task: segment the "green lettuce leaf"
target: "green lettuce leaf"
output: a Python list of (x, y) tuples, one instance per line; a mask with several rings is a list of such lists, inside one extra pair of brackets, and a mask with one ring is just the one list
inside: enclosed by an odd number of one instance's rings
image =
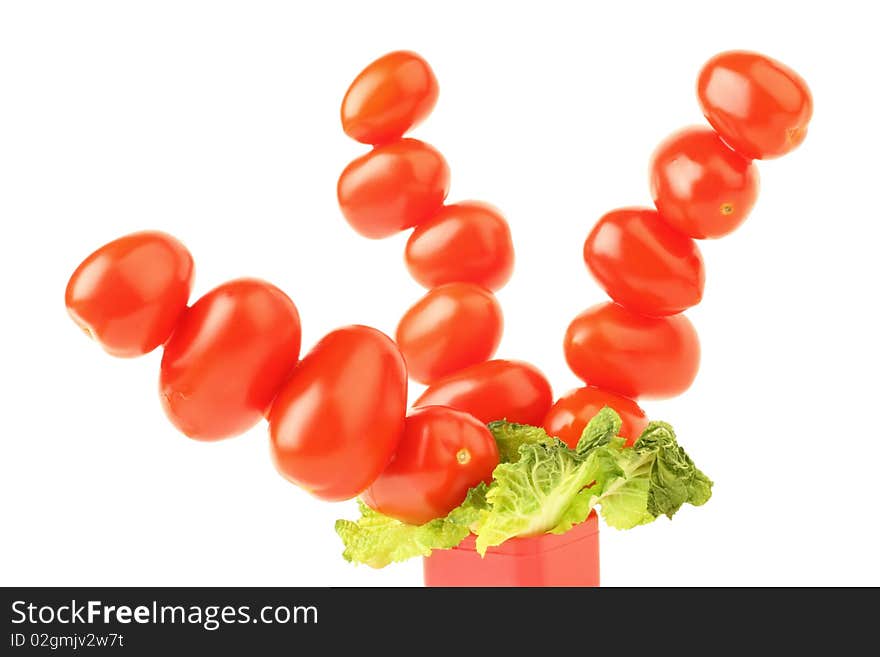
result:
[(579, 493), (578, 508), (571, 509), (567, 520), (574, 524), (585, 519), (582, 509), (601, 506), (600, 514), (609, 526), (619, 529), (627, 529), (651, 522), (662, 514), (670, 518), (686, 503), (695, 506), (703, 505), (711, 496), (712, 481), (694, 465), (692, 460), (678, 443), (671, 425), (661, 422), (651, 422), (632, 449), (622, 449), (623, 440), (617, 438), (592, 452), (592, 458), (605, 459), (607, 463), (596, 470), (604, 475), (605, 479)]
[(692, 460), (678, 444), (672, 426), (662, 422), (651, 422), (634, 446), (636, 452), (643, 455), (655, 453), (656, 455), (650, 476), (651, 482), (647, 502), (647, 511), (654, 517), (665, 515), (670, 518), (686, 503), (696, 506), (704, 505), (710, 498), (713, 483), (703, 472), (696, 468)]
[(438, 518), (421, 525), (410, 525), (375, 511), (358, 500), (361, 516), (357, 521), (336, 520), (335, 528), (345, 546), (343, 556), (348, 562), (362, 563), (375, 568), (381, 568), (393, 563), (420, 556), (429, 556), (433, 549), (448, 549), (456, 546), (471, 533), (471, 527), (477, 525), (481, 515), (487, 510), (486, 495), (487, 486), (484, 482), (469, 491), (464, 502), (444, 518)]
[(564, 533), (585, 520), (596, 507), (608, 525), (623, 530), (651, 522), (662, 514), (670, 518), (685, 504), (702, 505), (711, 497), (712, 482), (695, 465), (678, 443), (670, 425), (652, 421), (632, 448), (624, 448), (625, 440), (618, 436), (622, 421), (614, 411), (605, 407), (590, 421), (574, 450), (537, 427), (499, 421), (488, 425), (499, 446), (501, 458), (490, 485), (482, 484), (470, 491), (465, 501), (448, 515), (420, 526), (411, 526), (378, 513), (361, 504), (362, 517), (357, 521), (337, 521), (336, 529), (345, 544), (345, 559), (378, 567), (417, 556), (428, 556), (433, 549), (446, 549), (456, 546), (470, 533), (475, 533), (477, 550), (482, 556), (488, 549), (514, 537)]
[(543, 428), (509, 422), (501, 420), (490, 423), (488, 427), (496, 441), (499, 451), (499, 458), (501, 463), (516, 462), (519, 458), (519, 449), (522, 444), (553, 444), (556, 439), (549, 436)]
[(603, 407), (591, 420), (585, 428), (576, 447), (577, 454), (582, 457), (594, 449), (609, 444), (619, 433), (622, 426), (622, 421), (618, 414), (608, 407)]
[(590, 512), (598, 506), (603, 519), (611, 528), (626, 529), (649, 523), (661, 515), (671, 518), (683, 504), (702, 505), (710, 498), (712, 482), (696, 466), (677, 441), (672, 429), (667, 423), (651, 422), (631, 450), (624, 447), (625, 441), (616, 435), (620, 428), (620, 419), (614, 411), (606, 407), (594, 417), (584, 431), (574, 451), (560, 444), (550, 447), (528, 445), (520, 448), (521, 457), (516, 463), (499, 465), (487, 494), (490, 509), (477, 529), (477, 549), (480, 553), (515, 536), (529, 536), (542, 533), (564, 533), (587, 518)]
[(477, 551), (483, 555), (488, 547), (498, 545), (515, 536), (532, 536), (550, 531), (565, 518), (569, 507), (579, 492), (593, 481), (592, 469), (580, 460), (573, 450), (568, 449), (560, 440), (550, 445), (535, 443), (521, 445), (519, 459), (513, 463), (503, 463), (497, 466), (493, 474), (494, 480), (487, 493), (488, 511), (477, 529)]

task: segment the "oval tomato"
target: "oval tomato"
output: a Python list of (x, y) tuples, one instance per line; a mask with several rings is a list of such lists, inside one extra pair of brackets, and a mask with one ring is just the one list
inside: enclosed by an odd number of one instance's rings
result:
[(367, 326), (349, 326), (330, 332), (303, 358), (277, 396), (269, 415), (272, 457), (278, 470), (284, 477), (318, 497), (327, 500), (343, 500), (356, 496), (369, 486), (388, 464), (401, 437), (406, 412), (407, 378), (404, 361), (395, 344), (383, 333)]
[(617, 412), (622, 421), (620, 436), (626, 438), (626, 445), (631, 446), (640, 436), (648, 424), (644, 411), (632, 400), (624, 396), (602, 390), (598, 388), (587, 386), (570, 391), (555, 402), (542, 424), (547, 433), (558, 438), (574, 449), (589, 421), (606, 406)]
[(429, 288), (453, 282), (467, 282), (477, 284), (491, 290), (498, 290), (506, 284), (513, 272), (514, 258), (514, 248), (508, 223), (496, 208), (484, 203), (471, 201), (445, 206), (430, 219), (416, 227), (406, 245), (405, 258), (409, 272), (416, 281)]
[(503, 333), (503, 318), (501, 306), (491, 292), (479, 286), (467, 283), (451, 283), (431, 290), (404, 314), (397, 327), (396, 340), (405, 359), (410, 377), (422, 383), (431, 383), (444, 376), (491, 358), (497, 349)]
[(215, 440), (240, 434), (252, 427), (263, 417), (277, 392), (298, 360), (301, 334), (299, 315), (293, 302), (278, 288), (264, 281), (253, 279), (238, 279), (223, 284), (204, 295), (184, 313), (177, 328), (166, 345), (161, 364), (160, 389), (163, 406), (174, 425), (192, 439)]
[(375, 239), (384, 238), (419, 224), (434, 215), (441, 207), (449, 189), (450, 175), (449, 167), (442, 155), (430, 145), (413, 139), (403, 139), (376, 148), (351, 162), (343, 171), (337, 184), (337, 195), (340, 208), (346, 219), (357, 232), (366, 237)]
[(658, 146), (652, 157), (650, 182), (653, 199), (662, 219), (672, 227), (691, 237), (700, 239), (721, 237), (733, 231), (747, 218), (757, 199), (759, 184), (758, 169), (752, 161), (740, 155), (725, 144), (714, 130), (704, 127), (689, 127), (672, 134)]
[(666, 398), (680, 394), (692, 384), (698, 370), (700, 355), (699, 343), (696, 332), (689, 320), (683, 315), (664, 317), (649, 317), (631, 312), (614, 303), (603, 303), (592, 307), (577, 316), (568, 327), (564, 342), (565, 357), (572, 371), (587, 384), (634, 398)]
[(459, 371), (430, 385), (415, 402), (414, 407), (438, 405), (447, 406), (469, 413), (484, 423), (503, 419), (522, 424), (539, 425), (547, 413), (552, 403), (552, 390), (545, 376), (535, 367), (525, 362), (505, 360), (491, 360)]
[(467, 413), (440, 406), (430, 406), (413, 410), (406, 418), (402, 437), (391, 462), (361, 497), (370, 508), (409, 524), (420, 525), (436, 518), (445, 516), (464, 501), (469, 489), (483, 482), (490, 483), (494, 469), (500, 460), (496, 442), (486, 425)]
[(437, 102), (439, 89), (435, 75), (426, 61), (416, 53), (405, 51), (395, 51), (387, 54), (372, 62), (357, 76), (348, 89), (342, 102), (341, 115), (343, 129), (348, 136), (360, 142), (376, 145), (397, 139), (427, 117)]
[(700, 302), (704, 290), (705, 275), (702, 257), (695, 242), (672, 228), (661, 220), (655, 210), (646, 208), (625, 208), (609, 212), (600, 218), (586, 240), (583, 251), (585, 263), (596, 280), (614, 301), (633, 311), (650, 315), (669, 315), (678, 313)]
[(66, 307), (73, 320), (108, 353), (120, 357), (132, 357), (146, 354), (167, 341), (187, 304), (194, 278), (194, 266), (192, 256), (183, 244), (170, 235), (155, 231), (144, 231), (125, 236), (106, 244), (87, 257), (75, 270), (68, 283), (65, 296)]
[(793, 70), (780, 62), (759, 53), (740, 51), (730, 51), (717, 54), (705, 64), (698, 77), (697, 92), (702, 110), (708, 121), (728, 144), (745, 157), (756, 159), (768, 159), (782, 156), (797, 147), (805, 137), (813, 109), (811, 93), (805, 81)]

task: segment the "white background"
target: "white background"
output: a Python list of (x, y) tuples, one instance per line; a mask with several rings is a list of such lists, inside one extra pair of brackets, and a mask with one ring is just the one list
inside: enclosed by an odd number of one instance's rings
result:
[(602, 576), (606, 585), (880, 584), (878, 512), (878, 212), (877, 40), (867, 3), (654, 3), (372, 2), (4, 2), (0, 7), (0, 174), (2, 455), (0, 459), (0, 584), (12, 585), (419, 585), (419, 561), (375, 571), (343, 562), (333, 519), (354, 514), (354, 503), (323, 504), (283, 481), (269, 463), (265, 425), (220, 444), (200, 444), (177, 434), (163, 416), (155, 390), (160, 353), (128, 362), (108, 357), (67, 319), (62, 298), (67, 278), (81, 259), (104, 242), (138, 228), (173, 232), (189, 246), (197, 261), (196, 295), (241, 274), (263, 277), (287, 290), (302, 312), (305, 347), (339, 324), (366, 323), (392, 333), (398, 317), (421, 293), (401, 262), (405, 235), (377, 243), (358, 237), (341, 218), (335, 202), (336, 176), (364, 148), (341, 133), (337, 108), (348, 83), (367, 62), (392, 49), (413, 48), (429, 59), (441, 83), (441, 98), (434, 114), (413, 134), (441, 148), (453, 168), (452, 200), (479, 198), (501, 206), (511, 222), (518, 256), (515, 278), (500, 294), (508, 323), (499, 356), (526, 359), (545, 369), (558, 394), (577, 384), (561, 353), (562, 332), (573, 315), (603, 297), (580, 260), (583, 239), (597, 217), (614, 206), (649, 203), (646, 165), (654, 145), (670, 131), (701, 120), (694, 93), (696, 73), (710, 55), (730, 47), (762, 50), (796, 68), (812, 85), (816, 110), (806, 143), (788, 157), (762, 164), (760, 203), (742, 229), (724, 240), (701, 244), (709, 273), (704, 303), (689, 313), (701, 335), (704, 361), (695, 386), (679, 399), (644, 404), (651, 415), (672, 422), (694, 459), (717, 483), (710, 504), (626, 533), (602, 529)]

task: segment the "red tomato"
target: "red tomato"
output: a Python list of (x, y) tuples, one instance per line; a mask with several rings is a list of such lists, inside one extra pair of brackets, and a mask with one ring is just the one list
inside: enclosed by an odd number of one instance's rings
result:
[(678, 313), (700, 302), (703, 294), (705, 276), (702, 257), (694, 241), (678, 232), (662, 221), (655, 210), (644, 208), (624, 208), (607, 213), (598, 221), (585, 242), (583, 256), (588, 268), (599, 284), (614, 301), (633, 311), (650, 315), (669, 315)]
[(343, 129), (348, 136), (360, 142), (375, 145), (395, 140), (426, 118), (437, 102), (439, 91), (437, 80), (428, 63), (414, 52), (397, 51), (385, 55), (371, 63), (355, 78), (342, 100), (341, 115)]
[(283, 382), (297, 362), (301, 336), (299, 315), (293, 302), (278, 288), (266, 282), (253, 279), (238, 279), (220, 285), (202, 297), (185, 313), (165, 348), (161, 366), (160, 389), (163, 406), (171, 421), (187, 436), (200, 440), (216, 440), (241, 434), (256, 424), (264, 415)]
[(588, 384), (633, 398), (666, 398), (680, 394), (692, 384), (698, 370), (700, 354), (699, 342), (692, 324), (684, 315), (654, 318), (636, 314), (616, 304), (608, 302), (593, 306), (576, 317), (569, 326), (564, 339), (565, 357), (572, 371)]
[(499, 464), (499, 454), (496, 442), (486, 425), (467, 413), (440, 406), (430, 406), (414, 410), (407, 416), (402, 437), (390, 464), (363, 494), (362, 499), (371, 508), (406, 523), (420, 525), (436, 518), (445, 516), (464, 501), (469, 489), (483, 481), (490, 483), (494, 468)]
[(430, 145), (413, 139), (404, 139), (378, 147), (351, 162), (341, 174), (337, 187), (337, 196), (342, 213), (354, 229), (363, 236), (375, 239), (387, 237), (427, 220), (439, 210), (448, 192), (450, 180), (449, 168), (443, 156)]
[(655, 204), (663, 220), (671, 226), (689, 236), (697, 239), (721, 237), (733, 231), (746, 219), (755, 203), (759, 187), (759, 175), (756, 165), (728, 147), (713, 129), (703, 127), (689, 127), (674, 133), (661, 143), (654, 153), (651, 162), (651, 190)]
[(193, 283), (194, 273), (193, 259), (186, 247), (172, 236), (157, 231), (146, 231), (128, 235), (104, 245), (85, 259), (75, 270), (68, 283), (65, 296), (67, 310), (75, 322), (107, 352), (117, 357), (133, 357), (148, 353), (166, 341), (186, 307)]
[(503, 333), (503, 317), (500, 305), (493, 294), (484, 288), (468, 283), (451, 283), (431, 290), (404, 314), (397, 327), (396, 340), (405, 359), (410, 377), (422, 383), (431, 383), (449, 374), (491, 358), (497, 349)]
[(283, 476), (321, 499), (342, 500), (354, 497), (366, 489), (387, 466), (401, 438), (406, 411), (407, 379), (404, 361), (395, 344), (383, 333), (367, 326), (348, 326), (329, 333), (303, 358), (276, 398), (269, 415), (271, 450), (276, 467)]
[(768, 159), (782, 156), (797, 147), (805, 137), (813, 109), (811, 93), (805, 81), (794, 71), (780, 62), (758, 53), (739, 51), (730, 51), (717, 54), (705, 64), (699, 75), (697, 87), (699, 101), (703, 112), (709, 122), (729, 145), (745, 157), (756, 159)]
[(491, 290), (497, 290), (504, 286), (512, 274), (514, 262), (514, 250), (510, 230), (506, 221), (496, 208), (482, 202), (463, 202), (453, 205), (446, 206), (430, 219), (419, 225), (413, 232), (406, 245), (406, 263), (410, 273), (417, 282), (429, 288), (452, 282), (467, 282), (477, 284)]
[(593, 387), (588, 386), (572, 390), (555, 402), (545, 418), (542, 425), (547, 432), (565, 442), (570, 448), (575, 448), (584, 430), (591, 419), (606, 406), (617, 412), (622, 421), (620, 436), (627, 438), (626, 445), (631, 446), (649, 424), (644, 412), (632, 399)]
[(438, 405), (447, 406), (471, 414), (483, 423), (504, 419), (521, 424), (539, 425), (547, 413), (552, 403), (552, 390), (545, 376), (535, 367), (525, 362), (504, 360), (491, 360), (459, 371), (429, 386), (412, 406), (419, 407)]

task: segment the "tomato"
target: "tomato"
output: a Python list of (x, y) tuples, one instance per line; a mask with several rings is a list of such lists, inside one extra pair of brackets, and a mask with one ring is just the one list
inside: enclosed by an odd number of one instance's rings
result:
[(644, 412), (632, 399), (593, 387), (587, 386), (570, 391), (555, 402), (541, 425), (549, 434), (557, 437), (570, 447), (575, 448), (584, 430), (591, 419), (606, 406), (617, 412), (622, 421), (620, 436), (627, 438), (626, 445), (631, 446), (649, 424)]
[(239, 279), (222, 284), (203, 296), (183, 315), (177, 328), (166, 345), (161, 364), (160, 389), (164, 409), (173, 423), (189, 437), (200, 440), (216, 440), (241, 434), (256, 424), (264, 415), (283, 382), (297, 362), (301, 338), (300, 319), (294, 303), (278, 288), (264, 281), (253, 279)]
[(446, 375), (489, 359), (497, 349), (503, 333), (503, 317), (500, 305), (490, 290), (468, 283), (451, 283), (430, 290), (404, 314), (397, 327), (396, 340), (405, 358), (410, 378), (423, 383), (431, 383)]
[(413, 139), (404, 139), (376, 148), (351, 162), (341, 174), (337, 187), (337, 196), (342, 213), (354, 229), (363, 236), (374, 239), (383, 238), (419, 224), (433, 216), (441, 207), (448, 192), (450, 181), (449, 167), (441, 154), (430, 145)]
[(625, 208), (609, 212), (600, 218), (586, 240), (583, 252), (585, 263), (596, 280), (614, 301), (636, 312), (652, 315), (669, 315), (678, 313), (700, 302), (703, 294), (705, 277), (703, 261), (696, 243), (664, 223), (653, 208)]
[(186, 247), (172, 236), (157, 231), (147, 231), (127, 235), (104, 245), (86, 258), (75, 270), (68, 283), (65, 296), (66, 307), (73, 320), (108, 353), (120, 357), (133, 357), (145, 354), (166, 342), (187, 305), (194, 278), (193, 259)]
[(572, 371), (587, 384), (634, 398), (666, 398), (680, 394), (692, 384), (698, 370), (700, 355), (699, 343), (696, 332), (689, 320), (683, 315), (664, 317), (649, 317), (631, 312), (616, 304), (608, 302), (593, 306), (576, 317), (568, 327), (564, 342), (565, 357)]
[(471, 201), (445, 206), (430, 219), (415, 228), (407, 243), (405, 252), (406, 264), (412, 277), (422, 285), (429, 288), (452, 282), (467, 282), (477, 284), (491, 290), (497, 290), (504, 286), (512, 275), (514, 262), (514, 248), (508, 223), (496, 208), (484, 203)]
[(406, 367), (399, 351), (390, 338), (375, 329), (364, 326), (350, 326), (335, 330), (325, 336), (301, 361), (279, 393), (269, 414), (271, 452), (276, 467), (283, 476), (321, 499), (342, 500), (356, 496), (366, 489), (387, 466), (401, 438), (406, 413), (407, 385)]
[(484, 423), (503, 419), (522, 424), (539, 425), (549, 410), (553, 400), (551, 387), (545, 376), (535, 367), (525, 362), (505, 360), (491, 360), (459, 371), (434, 383), (426, 389), (413, 406), (420, 407), (435, 405), (447, 406), (469, 413)]
[(733, 231), (747, 218), (757, 199), (759, 184), (758, 170), (754, 163), (728, 147), (712, 129), (704, 127), (689, 127), (672, 134), (658, 146), (652, 157), (650, 182), (653, 199), (662, 219), (668, 224), (688, 236), (699, 239), (721, 237)]
[(358, 141), (369, 144), (381, 144), (397, 139), (428, 116), (437, 102), (439, 91), (437, 80), (428, 63), (416, 53), (405, 51), (395, 51), (387, 54), (372, 62), (357, 76), (348, 89), (342, 102), (341, 115), (343, 129), (347, 135)]
[(797, 147), (805, 138), (813, 110), (811, 93), (805, 81), (794, 71), (780, 62), (758, 53), (741, 51), (730, 51), (717, 54), (705, 64), (698, 77), (697, 90), (701, 108), (708, 121), (728, 144), (743, 156), (754, 159), (768, 159), (782, 156)]
[(486, 425), (467, 413), (440, 406), (430, 406), (414, 410), (407, 416), (402, 437), (391, 462), (361, 497), (370, 508), (409, 524), (420, 525), (436, 518), (445, 516), (464, 501), (469, 489), (482, 482), (491, 483), (493, 470), (499, 464), (499, 454), (496, 442)]

